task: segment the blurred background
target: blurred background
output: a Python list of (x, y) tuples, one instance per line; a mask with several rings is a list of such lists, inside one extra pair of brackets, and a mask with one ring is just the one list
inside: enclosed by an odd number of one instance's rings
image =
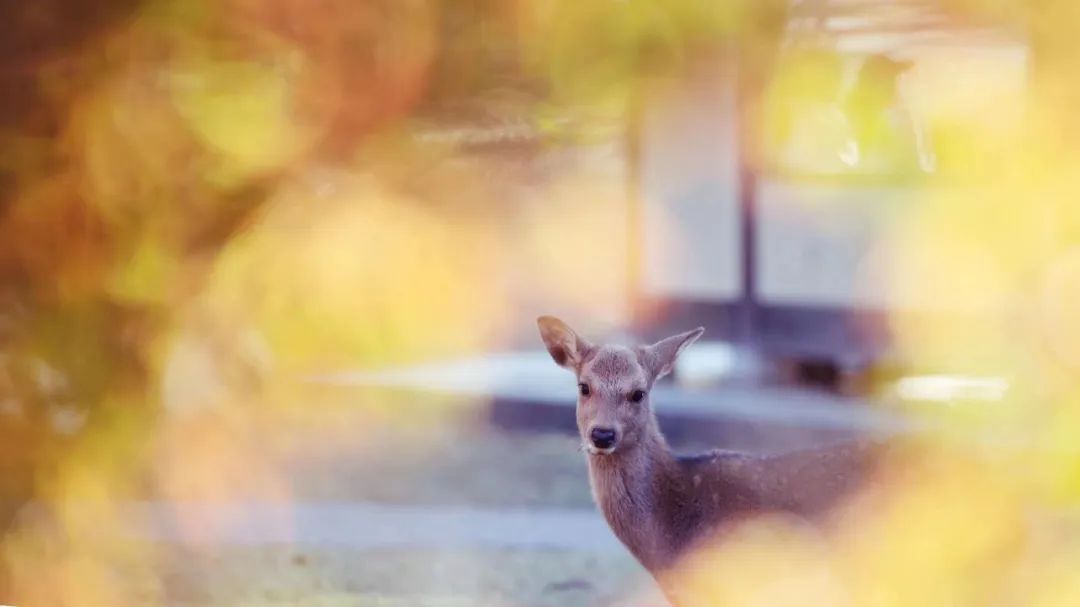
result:
[(702, 324), (708, 331), (652, 398), (675, 448), (723, 447), (775, 453), (855, 437), (886, 437), (898, 447), (824, 534), (772, 519), (746, 521), (712, 556), (702, 585), (718, 605), (927, 605), (1080, 605), (1080, 257), (1080, 79), (1080, 8), (1068, 0), (500, 0), (40, 0), (0, 4), (6, 31), (0, 38), (0, 603), (19, 605), (663, 605), (663, 599), (595, 513), (573, 424), (574, 381), (541, 350), (533, 319), (553, 313), (593, 340), (647, 341)]

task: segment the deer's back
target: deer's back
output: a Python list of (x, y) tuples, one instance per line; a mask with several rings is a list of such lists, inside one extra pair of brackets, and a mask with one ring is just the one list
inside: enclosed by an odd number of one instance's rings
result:
[(815, 519), (857, 487), (874, 461), (875, 447), (868, 443), (849, 443), (772, 455), (758, 455), (729, 451), (714, 451), (700, 455), (677, 458), (676, 462), (681, 470), (682, 486), (669, 511), (673, 534), (681, 538), (683, 545), (717, 529), (725, 524), (743, 517), (766, 512), (787, 512)]

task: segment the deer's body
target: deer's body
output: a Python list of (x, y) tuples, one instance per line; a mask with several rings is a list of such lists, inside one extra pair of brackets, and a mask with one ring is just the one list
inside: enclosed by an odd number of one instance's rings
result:
[(735, 452), (715, 451), (692, 457), (676, 457), (667, 445), (650, 406), (648, 394), (657, 379), (670, 371), (678, 354), (702, 333), (700, 329), (669, 338), (647, 347), (595, 346), (574, 334), (565, 324), (549, 316), (538, 320), (546, 346), (557, 363), (575, 372), (579, 380), (578, 426), (586, 448), (590, 482), (595, 501), (615, 534), (646, 569), (664, 585), (663, 575), (696, 546), (715, 537), (729, 523), (743, 517), (766, 512), (786, 512), (812, 517), (821, 513), (856, 482), (864, 459), (861, 445), (841, 446), (769, 456), (756, 456)]
[(652, 452), (627, 453), (620, 457), (588, 455), (590, 484), (597, 504), (616, 536), (647, 569), (655, 574), (672, 567), (679, 558), (700, 542), (714, 538), (728, 524), (743, 517), (769, 512), (785, 512), (812, 518), (822, 514), (859, 481), (864, 457), (862, 445), (840, 446), (768, 456), (726, 451), (716, 451), (689, 457), (674, 456), (661, 439)]

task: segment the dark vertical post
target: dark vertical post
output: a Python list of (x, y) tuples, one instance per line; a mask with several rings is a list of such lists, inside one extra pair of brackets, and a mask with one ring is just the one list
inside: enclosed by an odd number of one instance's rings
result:
[(761, 108), (763, 95), (786, 28), (788, 9), (786, 0), (769, 0), (749, 4), (747, 18), (738, 41), (735, 65), (735, 104), (741, 226), (740, 227), (742, 263), (741, 292), (737, 316), (739, 325), (738, 340), (746, 346), (756, 348), (759, 335), (759, 305), (756, 280), (757, 268), (757, 221), (756, 192), (762, 161), (760, 142)]
[(744, 75), (749, 69), (744, 56), (745, 48), (740, 48), (735, 67), (735, 111), (736, 143), (738, 158), (738, 185), (740, 214), (741, 294), (736, 318), (738, 325), (737, 341), (751, 348), (756, 347), (757, 327), (756, 269), (757, 265), (755, 207), (757, 176), (754, 164), (751, 159), (753, 154), (752, 147), (756, 131), (753, 127), (755, 96)]

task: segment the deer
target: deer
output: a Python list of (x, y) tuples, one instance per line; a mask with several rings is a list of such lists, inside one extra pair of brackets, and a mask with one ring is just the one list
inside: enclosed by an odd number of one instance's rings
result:
[(615, 536), (653, 577), (674, 604), (679, 592), (668, 585), (666, 574), (696, 548), (714, 539), (730, 524), (758, 514), (789, 513), (812, 521), (820, 519), (838, 500), (856, 487), (865, 466), (865, 443), (834, 445), (828, 448), (769, 455), (720, 450), (689, 456), (676, 456), (666, 442), (650, 402), (650, 394), (657, 381), (672, 372), (677, 357), (704, 333), (702, 326), (646, 346), (595, 345), (581, 337), (559, 319), (542, 315), (537, 321), (543, 343), (556, 364), (575, 373), (578, 388), (576, 422), (587, 460), (588, 476), (594, 500)]

